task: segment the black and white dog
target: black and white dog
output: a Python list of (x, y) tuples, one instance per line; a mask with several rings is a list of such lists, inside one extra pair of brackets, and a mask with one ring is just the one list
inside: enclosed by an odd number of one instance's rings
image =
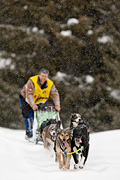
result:
[[(87, 159), (89, 150), (89, 123), (87, 121), (80, 119), (80, 120), (77, 126), (73, 129), (73, 133), (71, 145), (71, 151), (73, 152), (72, 155), (75, 163), (74, 166), (75, 169), (82, 168), (83, 168), (84, 165)], [(81, 160), (80, 158), (81, 155)]]
[(79, 124), (81, 120), (81, 115), (77, 113), (72, 113), (70, 117), (70, 130), (73, 130), (76, 126), (77, 128), (78, 123)]

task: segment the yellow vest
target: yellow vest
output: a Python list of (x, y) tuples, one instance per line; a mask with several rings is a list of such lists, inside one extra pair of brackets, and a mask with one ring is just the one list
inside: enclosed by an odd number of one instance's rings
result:
[(39, 104), (41, 102), (45, 103), (47, 99), (48, 99), (50, 95), (50, 91), (52, 87), (53, 83), (50, 79), (47, 79), (47, 86), (48, 84), (47, 88), (41, 89), (40, 85), (37, 83), (38, 77), (40, 75), (35, 75), (37, 76), (33, 76), (29, 78), (33, 81), (35, 88), (35, 90), (33, 95), (33, 99), (36, 104)]

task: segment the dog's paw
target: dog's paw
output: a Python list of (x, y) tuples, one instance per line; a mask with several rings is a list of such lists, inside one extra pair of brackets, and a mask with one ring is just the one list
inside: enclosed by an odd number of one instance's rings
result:
[(63, 166), (61, 165), (59, 165), (59, 169), (62, 169)]
[(66, 165), (62, 168), (65, 170), (70, 169), (70, 165)]
[(83, 166), (79, 166), (80, 169), (83, 169)]
[(79, 168), (82, 169), (84, 165), (84, 163), (85, 157), (83, 155), (80, 161)]
[(44, 148), (47, 149), (47, 147), (44, 143)]
[(83, 169), (83, 165), (84, 167), (83, 163), (80, 163), (79, 168), (82, 169)]
[(79, 164), (74, 164), (74, 169), (78, 169), (79, 168)]
[(64, 167), (63, 166), (63, 170), (66, 171), (68, 169)]

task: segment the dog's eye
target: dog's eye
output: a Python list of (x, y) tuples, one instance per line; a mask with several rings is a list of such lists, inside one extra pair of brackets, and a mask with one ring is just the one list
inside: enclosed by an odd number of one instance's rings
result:
[(61, 134), (61, 136), (64, 136), (64, 134)]

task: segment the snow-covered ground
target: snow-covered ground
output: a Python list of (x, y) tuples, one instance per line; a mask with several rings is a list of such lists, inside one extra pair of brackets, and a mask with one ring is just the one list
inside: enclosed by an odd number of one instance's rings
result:
[(109, 131), (97, 133), (90, 134), (90, 149), (88, 159), (86, 165), (84, 169), (74, 170), (73, 167), (73, 159), (71, 159), (71, 166), (70, 170), (65, 171), (63, 170), (59, 170), (58, 165), (59, 164), (54, 161), (54, 157), (51, 158), (48, 153), (44, 148), (43, 145), (36, 145), (32, 143), (27, 142), (24, 138), (25, 131), (21, 130), (15, 130), (0, 128), (0, 180), (38, 180), (36, 179), (43, 180), (59, 180), (57, 179), (63, 180), (70, 179), (68, 180), (78, 179), (89, 180), (87, 179), (94, 180), (120, 180), (120, 130)]

